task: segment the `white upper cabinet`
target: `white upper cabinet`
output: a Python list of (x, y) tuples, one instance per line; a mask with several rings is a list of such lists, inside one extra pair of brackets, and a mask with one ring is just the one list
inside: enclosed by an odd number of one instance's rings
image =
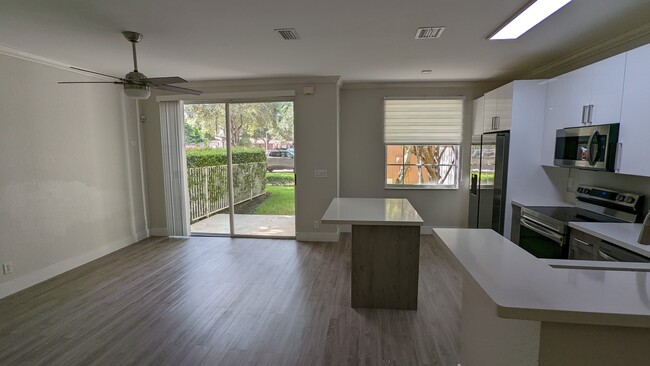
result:
[(592, 70), (593, 79), (590, 99), (591, 111), (590, 120), (591, 124), (602, 124), (619, 123), (621, 118), (622, 103), (626, 69), (626, 53), (618, 55), (589, 66)]
[(473, 122), (472, 135), (481, 135), (484, 131), (483, 132), (484, 114), (484, 97), (481, 97), (473, 101)]
[(484, 99), (484, 103), (483, 132), (490, 132), (511, 130), (512, 124), (512, 105), (514, 84), (512, 82), (485, 94)]
[(622, 104), (619, 139), (621, 146), (618, 157), (620, 164), (619, 173), (644, 176), (650, 176), (650, 138), (650, 97), (650, 44), (627, 52), (626, 68)]
[(621, 54), (599, 62), (559, 76), (548, 81), (545, 117), (543, 136), (541, 161), (542, 165), (553, 166), (556, 130), (563, 128), (594, 124), (619, 123), (621, 114), (626, 54)]

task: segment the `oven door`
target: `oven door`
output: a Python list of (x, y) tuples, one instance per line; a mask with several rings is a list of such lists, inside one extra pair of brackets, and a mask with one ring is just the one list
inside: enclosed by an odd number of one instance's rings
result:
[(519, 246), (539, 258), (564, 259), (568, 259), (568, 252), (567, 237), (554, 231), (538, 221), (522, 216), (520, 220), (520, 227)]

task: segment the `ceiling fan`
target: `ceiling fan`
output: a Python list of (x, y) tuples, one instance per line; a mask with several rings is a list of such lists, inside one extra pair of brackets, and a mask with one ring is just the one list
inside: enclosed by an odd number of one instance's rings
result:
[(116, 79), (119, 81), (99, 81), (77, 82), (59, 82), (59, 84), (97, 83), (107, 83), (123, 85), (124, 91), (127, 96), (137, 99), (146, 99), (151, 95), (150, 87), (163, 90), (195, 95), (201, 95), (202, 91), (175, 86), (167, 85), (188, 82), (179, 76), (149, 78), (138, 71), (136, 49), (136, 43), (140, 42), (143, 38), (142, 34), (131, 31), (125, 31), (121, 33), (132, 45), (134, 67), (134, 71), (128, 73), (122, 78), (96, 72), (75, 67), (69, 67), (72, 69)]

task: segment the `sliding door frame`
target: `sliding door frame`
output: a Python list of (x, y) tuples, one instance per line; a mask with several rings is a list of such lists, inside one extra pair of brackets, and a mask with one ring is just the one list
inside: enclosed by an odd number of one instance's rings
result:
[[(226, 125), (225, 123), (226, 133), (227, 171), (229, 210), (229, 233), (201, 234), (193, 235), (190, 230), (189, 234), (195, 236), (224, 236), (234, 238), (257, 238), (280, 239), (295, 239), (295, 236), (256, 235), (252, 234), (239, 234), (235, 232), (234, 183), (233, 175), (232, 144), (232, 131), (230, 117), (230, 105), (235, 104), (258, 103), (285, 102), (291, 102), (295, 106), (295, 97), (264, 97), (262, 98), (241, 98), (219, 99), (195, 100), (188, 100), (180, 105), (191, 104), (223, 104), (225, 109)], [(294, 218), (298, 215), (296, 201), (298, 186), (295, 184), (294, 197), (294, 210), (295, 208)], [(185, 176), (183, 190), (185, 195), (187, 191), (187, 176)], [(295, 139), (295, 109), (294, 111), (294, 141)], [(189, 215), (186, 218), (186, 224), (189, 228)], [(296, 223), (294, 219), (294, 234), (296, 230)], [(294, 163), (294, 175), (297, 174)], [(189, 198), (186, 204), (189, 205)], [(184, 123), (184, 117), (182, 122)]]

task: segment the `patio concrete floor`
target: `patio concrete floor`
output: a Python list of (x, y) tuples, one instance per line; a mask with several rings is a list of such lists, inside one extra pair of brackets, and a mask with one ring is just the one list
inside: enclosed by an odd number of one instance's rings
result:
[[(291, 237), (295, 236), (295, 216), (281, 215), (262, 215), (234, 214), (235, 234), (242, 235), (275, 236)], [(218, 214), (202, 220), (192, 225), (191, 226), (191, 234), (229, 234), (229, 214)]]

